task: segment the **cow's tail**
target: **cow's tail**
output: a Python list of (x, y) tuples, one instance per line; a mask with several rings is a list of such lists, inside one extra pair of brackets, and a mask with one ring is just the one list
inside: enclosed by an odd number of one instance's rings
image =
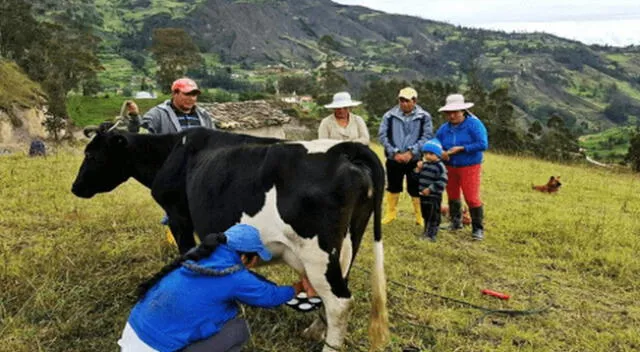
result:
[(385, 178), (384, 169), (380, 160), (374, 152), (369, 149), (370, 166), (373, 183), (373, 199), (374, 203), (373, 212), (374, 225), (373, 223), (374, 237), (373, 249), (374, 253), (374, 266), (372, 272), (372, 303), (369, 332), (369, 336), (371, 343), (371, 350), (376, 350), (386, 345), (389, 339), (389, 322), (387, 306), (387, 287), (384, 266), (384, 255), (381, 226), (382, 212), (382, 206), (385, 182)]
[(355, 165), (366, 171), (371, 181), (371, 189), (367, 190), (368, 198), (372, 200), (374, 220), (373, 226), (374, 236), (373, 250), (374, 258), (374, 266), (371, 272), (372, 288), (372, 302), (369, 332), (369, 337), (371, 344), (371, 350), (378, 350), (385, 346), (389, 338), (389, 321), (387, 307), (386, 279), (384, 269), (384, 255), (381, 226), (382, 216), (382, 205), (385, 183), (385, 171), (379, 157), (370, 148), (359, 143), (351, 142), (347, 142), (338, 144), (330, 149), (345, 156)]

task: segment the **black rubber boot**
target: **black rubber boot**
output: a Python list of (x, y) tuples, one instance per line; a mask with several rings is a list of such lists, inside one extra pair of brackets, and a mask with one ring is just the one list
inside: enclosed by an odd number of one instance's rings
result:
[(473, 239), (479, 241), (484, 239), (483, 229), (484, 231), (483, 222), (484, 215), (483, 206), (474, 208), (470, 208), (470, 213), (472, 221), (472, 235)]
[(450, 224), (448, 231), (455, 231), (463, 228), (462, 219), (462, 204), (460, 200), (454, 200), (448, 202), (449, 206)]

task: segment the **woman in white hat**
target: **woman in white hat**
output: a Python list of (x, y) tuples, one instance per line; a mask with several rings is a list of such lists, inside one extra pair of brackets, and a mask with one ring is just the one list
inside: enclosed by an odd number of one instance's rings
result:
[(359, 142), (368, 145), (370, 137), (367, 127), (362, 117), (351, 113), (349, 108), (360, 105), (360, 101), (352, 101), (349, 92), (339, 92), (334, 95), (332, 102), (324, 107), (328, 109), (333, 109), (333, 113), (322, 120), (318, 130), (318, 139), (333, 139)]
[(472, 221), (472, 237), (476, 240), (484, 239), (483, 228), (483, 219), (484, 215), (483, 206), (480, 196), (481, 172), (481, 166), (483, 159), (483, 153), (488, 147), (488, 138), (487, 131), (483, 123), (468, 110), (475, 104), (465, 101), (462, 94), (451, 94), (446, 99), (446, 104), (438, 110), (446, 114), (447, 121), (437, 131), (436, 136), (441, 142), (443, 149), (442, 158), (446, 164), (448, 176), (448, 183), (446, 189), (448, 197), (451, 220), (451, 230), (462, 229), (461, 192), (469, 208)]

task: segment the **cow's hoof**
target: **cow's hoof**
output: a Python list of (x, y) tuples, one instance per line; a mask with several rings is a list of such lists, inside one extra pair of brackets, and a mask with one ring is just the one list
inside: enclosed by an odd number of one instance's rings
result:
[(326, 334), (326, 325), (320, 319), (316, 319), (310, 326), (303, 331), (302, 336), (310, 340), (317, 341), (324, 341)]

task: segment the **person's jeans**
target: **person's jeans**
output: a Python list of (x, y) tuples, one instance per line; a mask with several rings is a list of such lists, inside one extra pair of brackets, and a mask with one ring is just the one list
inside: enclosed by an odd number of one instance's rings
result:
[(250, 339), (250, 331), (247, 322), (243, 319), (236, 318), (226, 323), (220, 331), (207, 339), (201, 340), (192, 344), (181, 350), (181, 352), (239, 352), (244, 344)]

